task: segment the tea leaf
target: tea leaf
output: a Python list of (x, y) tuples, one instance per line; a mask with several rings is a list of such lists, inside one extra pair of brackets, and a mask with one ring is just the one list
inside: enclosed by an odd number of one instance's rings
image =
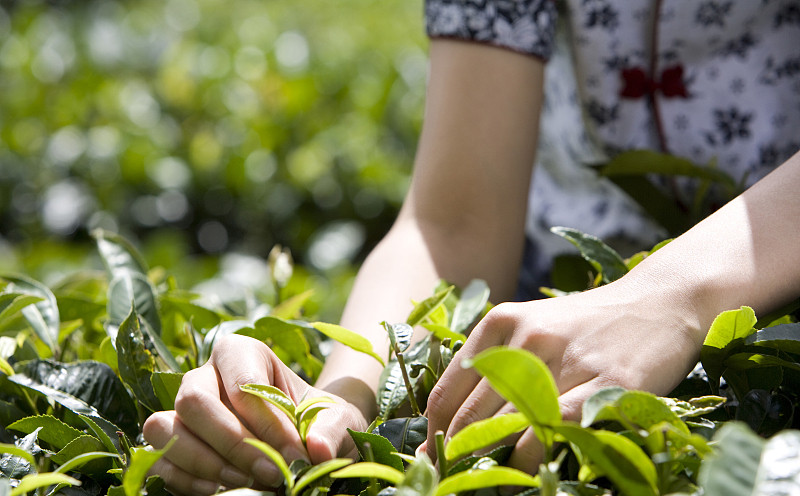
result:
[(50, 472), (49, 473), (29, 474), (22, 478), (16, 488), (11, 489), (10, 496), (18, 496), (27, 494), (27, 493), (42, 487), (46, 487), (57, 484), (75, 485), (80, 486), (81, 482), (62, 473)]
[(118, 459), (120, 458), (118, 454), (105, 452), (94, 451), (92, 452), (83, 452), (60, 465), (56, 472), (59, 473), (66, 473), (77, 469), (95, 460), (107, 458), (114, 458)]
[(338, 325), (321, 322), (315, 322), (310, 325), (326, 336), (339, 342), (355, 350), (366, 354), (373, 357), (383, 366), (385, 366), (383, 359), (378, 355), (375, 352), (370, 341), (361, 335)]
[(297, 421), (297, 426), (298, 432), (304, 443), (307, 436), (308, 430), (316, 419), (318, 413), (328, 408), (327, 404), (326, 406), (317, 406), (306, 409), (300, 414), (298, 411), (299, 418)]
[(9, 282), (5, 291), (16, 293), (30, 295), (41, 299), (41, 301), (28, 305), (21, 309), (23, 315), (39, 338), (46, 344), (53, 354), (58, 355), (59, 351), (59, 344), (60, 316), (57, 301), (50, 289), (34, 279), (19, 274), (15, 275), (1, 275), (0, 278)]
[(119, 373), (122, 380), (130, 387), (138, 401), (151, 411), (159, 411), (160, 403), (154, 392), (151, 377), (154, 370), (155, 362), (153, 356), (145, 346), (143, 334), (140, 329), (138, 317), (135, 308), (129, 307), (130, 311), (127, 318), (122, 323), (116, 338)]
[(155, 393), (163, 410), (174, 410), (174, 402), (184, 374), (171, 372), (161, 372), (155, 371), (151, 377), (151, 382)]
[(332, 472), (352, 463), (354, 460), (341, 458), (336, 458), (331, 460), (326, 461), (311, 468), (297, 481), (290, 494), (297, 495), (301, 494), (302, 490), (317, 480)]
[(467, 359), (462, 362), (463, 368), (472, 367), (485, 377), (497, 392), (516, 407), (518, 411), (525, 415), (542, 441), (548, 444), (540, 427), (556, 425), (562, 420), (558, 400), (558, 390), (552, 375), (544, 362), (533, 354), (524, 350), (505, 347), (494, 347), (483, 351), (471, 359)]
[(480, 279), (476, 279), (471, 281), (463, 291), (453, 313), (451, 325), (451, 329), (458, 333), (463, 333), (484, 311), (489, 300), (490, 290), (486, 282)]
[(334, 403), (334, 400), (332, 398), (324, 396), (316, 396), (318, 397), (307, 398), (301, 401), (296, 407), (296, 413), (298, 416), (302, 416), (306, 409), (315, 404), (322, 403)]
[(413, 327), (405, 323), (388, 324), (387, 322), (381, 322), (388, 335), (392, 349), (396, 353), (402, 353), (406, 351), (410, 345), (413, 332)]
[(113, 339), (117, 327), (126, 319), (130, 312), (132, 303), (139, 315), (155, 330), (156, 334), (160, 334), (161, 324), (158, 314), (156, 299), (154, 289), (144, 273), (125, 272), (112, 279), (109, 285), (107, 309), (108, 317), (107, 331)]
[(637, 445), (627, 438), (618, 434), (607, 431), (594, 431), (574, 425), (565, 423), (552, 427), (554, 431), (576, 446), (580, 451), (597, 469), (595, 473), (607, 476), (622, 493), (632, 495), (657, 495), (656, 472), (655, 465)]
[(569, 241), (578, 248), (582, 257), (586, 260), (601, 274), (602, 279), (606, 284), (620, 278), (627, 273), (628, 269), (623, 259), (617, 252), (597, 238), (574, 229), (563, 227), (552, 227), (550, 231)]
[(512, 413), (493, 417), (472, 423), (454, 435), (447, 443), (445, 451), (445, 456), (448, 461), (453, 461), (461, 457), (500, 441), (512, 434), (522, 431), (530, 425), (526, 417), (521, 413)]
[(272, 309), (271, 314), (272, 316), (283, 319), (293, 319), (298, 317), (302, 308), (313, 295), (314, 291), (313, 289), (293, 296), (283, 301)]
[(406, 323), (413, 327), (422, 324), (429, 315), (447, 300), (447, 299), (454, 290), (454, 286), (449, 286), (424, 300), (420, 303), (416, 305), (407, 318)]
[(779, 350), (791, 353), (800, 354), (800, 323), (792, 323), (788, 324), (780, 324), (760, 330), (746, 337), (744, 341), (744, 345), (750, 345), (761, 346)]
[(421, 416), (419, 417), (412, 417), (391, 419), (379, 425), (373, 433), (387, 438), (398, 452), (410, 455), (414, 455), (417, 448), (426, 439), (427, 435), (428, 421), (426, 417)]
[(45, 300), (38, 296), (19, 293), (5, 293), (0, 296), (0, 331), (17, 318), (20, 311), (29, 305), (43, 301)]
[(446, 326), (437, 324), (432, 324), (429, 323), (421, 325), (438, 339), (441, 341), (445, 339), (450, 339), (453, 344), (457, 341), (462, 341), (462, 342), (466, 340), (466, 336), (460, 333), (454, 332)]
[(25, 461), (31, 465), (31, 467), (36, 467), (36, 461), (32, 454), (24, 449), (12, 444), (0, 443), (0, 453), (6, 454), (23, 459)]
[(705, 338), (700, 355), (700, 360), (708, 376), (713, 392), (717, 392), (719, 385), (719, 380), (725, 367), (723, 362), (743, 340), (755, 331), (753, 327), (757, 320), (752, 308), (744, 306), (739, 309), (723, 312), (715, 318)]
[[(101, 452), (110, 455), (118, 456), (115, 448), (110, 452), (102, 450), (107, 449), (102, 442), (92, 435), (83, 434), (72, 441), (54, 455), (52, 457), (53, 462), (59, 464), (63, 464), (85, 453), (96, 452)], [(58, 471), (64, 472), (63, 469)]]
[(340, 478), (376, 478), (387, 481), (394, 485), (400, 484), (404, 478), (404, 473), (397, 469), (383, 464), (371, 462), (359, 462), (341, 469), (331, 474), (331, 477), (335, 479)]
[(507, 467), (491, 467), (483, 470), (471, 470), (459, 473), (447, 478), (441, 482), (435, 492), (435, 496), (443, 496), (490, 487), (501, 486), (540, 487), (540, 478), (532, 476), (522, 471)]
[(433, 496), (436, 490), (438, 478), (437, 471), (426, 455), (421, 455), (410, 465), (402, 482), (397, 486), (397, 490), (394, 496)]
[(277, 407), (286, 414), (292, 423), (296, 423), (296, 407), (292, 399), (288, 396), (280, 389), (270, 385), (247, 384), (245, 385), (239, 385), (240, 390), (258, 397)]
[(755, 434), (742, 423), (733, 422), (724, 424), (713, 438), (715, 446), (715, 454), (706, 458), (705, 462), (701, 466), (697, 482), (707, 496), (748, 496), (755, 494), (753, 490), (756, 483), (758, 470), (764, 445), (764, 441)]
[(795, 468), (800, 466), (800, 432), (787, 430), (777, 434), (767, 441), (762, 451), (753, 494), (794, 494), (800, 487), (800, 476)]
[(35, 416), (27, 417), (7, 426), (7, 429), (15, 430), (27, 435), (39, 428), (38, 438), (52, 446), (56, 450), (60, 450), (76, 438), (85, 434), (73, 427), (50, 415)]
[(294, 486), (294, 479), (286, 462), (280, 453), (268, 444), (256, 439), (248, 438), (244, 440), (244, 441), (260, 450), (274, 463), (284, 476), (285, 483), (287, 488), (290, 492)]
[(404, 469), (402, 461), (397, 455), (397, 451), (391, 442), (385, 437), (381, 435), (347, 429), (347, 430), (354, 442), (362, 459), (367, 461), (366, 449), (366, 445), (369, 444), (372, 454), (374, 462), (383, 465), (389, 466), (397, 470), (402, 472)]
[(126, 496), (137, 496), (141, 493), (141, 489), (147, 477), (147, 474), (150, 469), (169, 449), (177, 438), (172, 438), (162, 449), (142, 448), (133, 448), (131, 451), (131, 457), (123, 477), (122, 486)]

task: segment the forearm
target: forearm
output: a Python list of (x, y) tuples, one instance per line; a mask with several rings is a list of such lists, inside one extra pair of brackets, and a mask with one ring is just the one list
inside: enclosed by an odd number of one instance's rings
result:
[[(343, 325), (366, 336), (382, 356), (388, 356), (388, 343), (380, 321), (403, 322), (412, 308), (411, 300), (419, 301), (430, 295), (437, 281), (441, 278), (462, 286), (474, 278), (486, 279), (496, 301), (510, 297), (515, 287), (523, 243), (527, 195), (534, 155), (541, 98), (542, 63), (537, 59), (494, 47), (447, 40), (433, 40), (431, 47), (431, 71), (426, 104), (425, 121), (415, 162), (413, 179), (401, 213), (388, 235), (369, 256), (360, 270), (341, 321)], [(335, 388), (338, 395), (349, 396), (341, 389), (376, 390), (381, 367), (372, 359), (336, 344), (318, 383), (322, 388)], [(358, 392), (358, 403), (368, 403), (364, 394)]]
[(625, 279), (673, 296), (692, 318), (689, 325), (699, 346), (715, 316), (723, 311), (746, 305), (753, 307), (757, 315), (763, 315), (800, 296), (800, 194), (800, 154), (797, 154), (781, 167), (636, 267)]

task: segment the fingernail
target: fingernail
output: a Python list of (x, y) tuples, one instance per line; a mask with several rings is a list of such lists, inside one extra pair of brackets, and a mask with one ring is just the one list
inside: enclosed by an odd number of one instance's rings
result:
[(271, 462), (264, 458), (261, 458), (255, 461), (252, 469), (255, 476), (263, 483), (271, 487), (280, 487), (284, 482), (284, 477), (278, 468)]
[(193, 492), (206, 495), (210, 495), (216, 493), (220, 487), (217, 483), (210, 481), (202, 479), (194, 479), (191, 484)]
[(229, 466), (225, 466), (220, 472), (219, 476), (225, 485), (231, 488), (251, 487), (253, 481), (252, 477), (249, 476), (235, 467)]

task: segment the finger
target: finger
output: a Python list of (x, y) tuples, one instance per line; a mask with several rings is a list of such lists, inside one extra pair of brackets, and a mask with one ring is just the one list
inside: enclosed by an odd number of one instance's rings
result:
[(279, 485), (283, 480), (281, 473), (258, 449), (246, 443), (244, 439), (257, 438), (221, 400), (216, 372), (212, 367), (207, 364), (187, 373), (184, 377), (175, 402), (175, 406), (178, 417), (184, 426), (196, 436), (212, 448), (224, 459), (245, 473), (252, 474), (259, 482), (271, 486)]
[[(235, 336), (239, 339), (230, 339), (218, 344), (211, 359), (216, 369), (224, 391), (233, 411), (256, 437), (274, 447), (282, 454), (288, 463), (298, 459), (309, 459), (293, 421), (278, 408), (255, 396), (241, 390), (240, 386), (246, 384), (273, 385), (288, 394), (297, 404), (311, 387), (292, 372), (263, 344), (255, 340), (241, 336)], [(253, 352), (242, 353), (242, 350), (254, 346)]]
[(593, 394), (602, 388), (614, 385), (610, 380), (604, 377), (595, 375), (594, 377), (573, 387), (559, 396), (559, 402), (563, 420), (577, 421), (581, 421), (583, 403)]
[(368, 426), (366, 421), (353, 405), (343, 405), (338, 403), (321, 412), (310, 428), (306, 440), (306, 445), (312, 464), (318, 464), (335, 457), (355, 458), (358, 454), (354, 441), (347, 432), (346, 427), (358, 431), (364, 431)]
[(177, 438), (165, 455), (165, 458), (172, 462), (175, 466), (192, 475), (201, 479), (219, 481), (229, 487), (249, 487), (253, 481), (250, 476), (225, 461), (220, 455), (204, 442), (200, 440), (181, 423), (174, 411), (158, 412), (150, 416), (144, 426), (145, 436), (153, 447), (160, 448), (166, 445), (173, 437)]
[(465, 427), (475, 422), (489, 418), (498, 414), (502, 408), (509, 403), (497, 393), (492, 387), (487, 379), (483, 378), (478, 383), (474, 389), (457, 410), (452, 420), (446, 433), (445, 439), (448, 439)]
[[(471, 358), (484, 349), (503, 344), (507, 334), (515, 326), (510, 312), (506, 310), (507, 303), (494, 308), (478, 324), (472, 332), (461, 349), (456, 353), (451, 363), (443, 373), (429, 395), (427, 407), (427, 414), (429, 421), (428, 438), (432, 439), (434, 434), (438, 431), (448, 432), (451, 421), (460, 407), (476, 387), (481, 380), (480, 376), (472, 369), (464, 369), (459, 365), (466, 359)], [(428, 453), (433, 449), (433, 443), (429, 443)]]
[(536, 473), (544, 458), (544, 449), (542, 444), (535, 434), (532, 428), (527, 428), (519, 438), (511, 455), (508, 462), (509, 466), (513, 467), (528, 473)]
[(220, 488), (220, 484), (214, 481), (201, 479), (194, 476), (184, 471), (165, 458), (161, 458), (153, 465), (148, 473), (152, 475), (158, 475), (163, 478), (170, 492), (177, 495), (206, 495), (215, 494)]

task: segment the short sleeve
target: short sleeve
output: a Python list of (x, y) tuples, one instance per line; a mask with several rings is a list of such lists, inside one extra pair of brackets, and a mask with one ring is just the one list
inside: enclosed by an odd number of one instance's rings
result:
[(426, 29), (430, 38), (444, 37), (475, 41), (503, 47), (547, 60), (550, 56), (553, 49), (556, 18), (556, 7), (554, 0), (425, 0)]

